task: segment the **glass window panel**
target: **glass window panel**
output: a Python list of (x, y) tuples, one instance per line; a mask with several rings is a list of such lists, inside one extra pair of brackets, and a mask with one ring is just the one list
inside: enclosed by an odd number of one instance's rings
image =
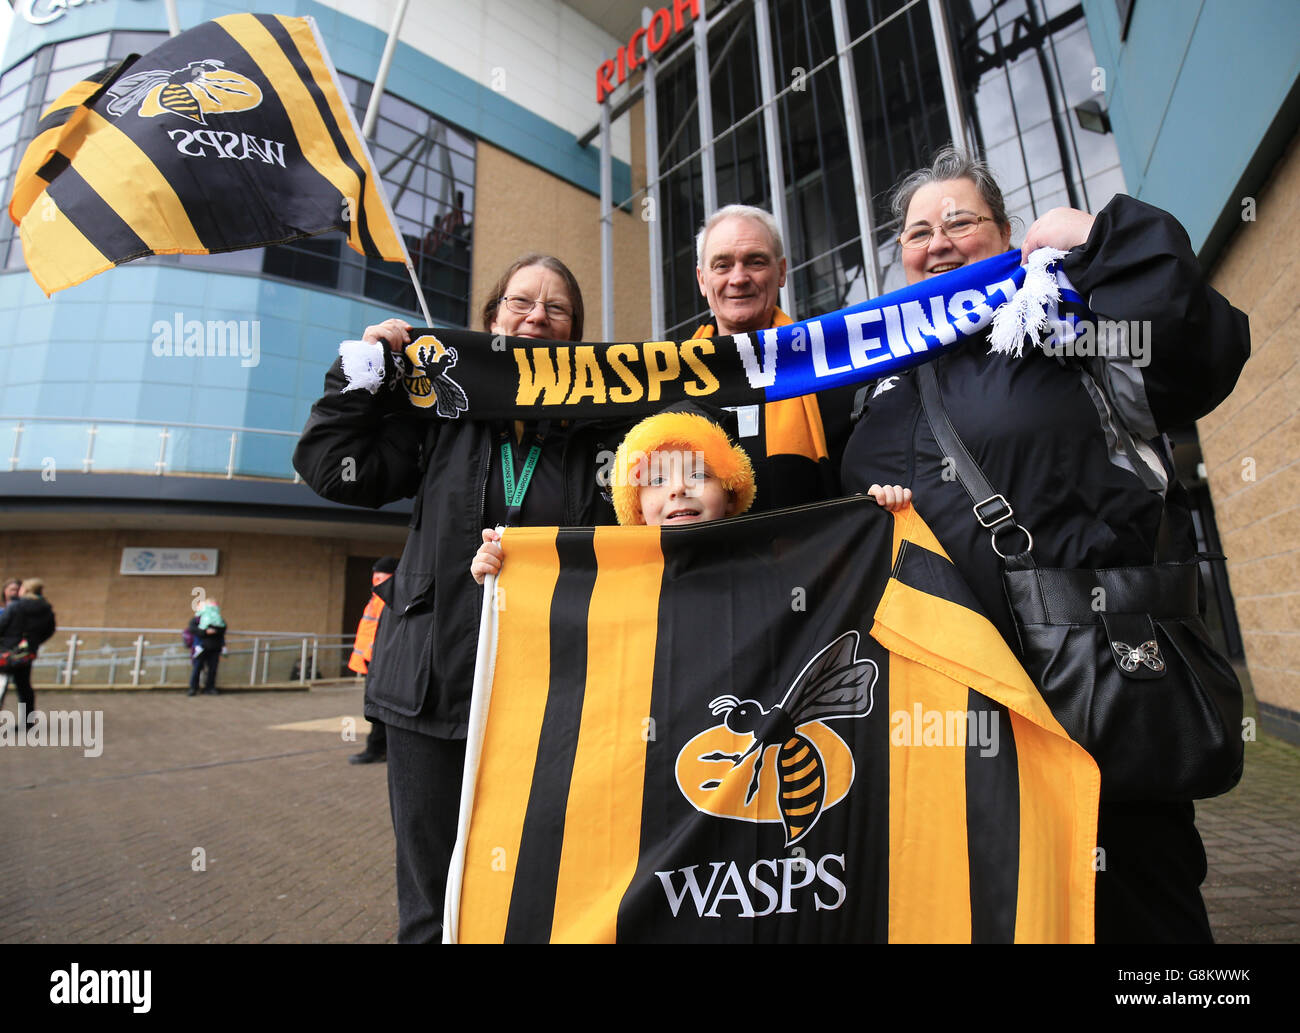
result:
[(35, 57), (28, 57), (5, 73), (0, 79), (0, 95), (4, 95), (27, 86), (35, 68)]
[(57, 70), (88, 63), (95, 64), (102, 68), (107, 62), (108, 37), (105, 33), (74, 40), (66, 40), (55, 45), (51, 68)]
[(56, 99), (70, 87), (86, 78), (90, 75), (102, 70), (104, 63), (96, 62), (79, 65), (51, 73), (46, 81), (46, 85), (43, 95), (43, 104), (47, 105)]
[[(138, 32), (117, 32), (113, 34), (108, 60), (120, 60), (132, 53), (146, 56), (169, 38), (166, 32), (153, 33)], [(132, 71), (142, 71), (149, 69), (142, 65)]]

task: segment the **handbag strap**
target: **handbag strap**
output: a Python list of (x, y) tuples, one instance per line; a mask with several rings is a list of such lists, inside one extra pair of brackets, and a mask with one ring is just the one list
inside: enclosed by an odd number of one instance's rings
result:
[[(951, 463), (958, 480), (972, 501), (972, 510), (978, 522), (989, 531), (992, 548), (1003, 560), (1012, 554), (1032, 565), (1030, 554), (1034, 543), (1030, 532), (1016, 521), (1013, 509), (1007, 499), (993, 488), (953, 427), (940, 393), (934, 363), (927, 363), (916, 369), (923, 409), (936, 440), (943, 452), (946, 460)], [(999, 546), (999, 535), (1019, 531), (1024, 537), (1025, 547), (1013, 553), (1004, 552)]]
[[(957, 478), (973, 502), (972, 510), (980, 524), (990, 531), (992, 549), (1004, 560), (1014, 556), (1019, 567), (1034, 566), (1031, 554), (1033, 539), (1029, 531), (1015, 520), (1014, 512), (1006, 497), (993, 488), (953, 427), (941, 395), (934, 362), (921, 365), (916, 370), (923, 410), (937, 442), (952, 465)], [(1160, 522), (1156, 536), (1155, 562), (1172, 555), (1174, 549), (1167, 505), (1162, 504)], [(998, 547), (999, 534), (1021, 531), (1027, 543), (1023, 551), (1008, 554)], [(1146, 466), (1131, 445), (1128, 451), (1131, 461)]]

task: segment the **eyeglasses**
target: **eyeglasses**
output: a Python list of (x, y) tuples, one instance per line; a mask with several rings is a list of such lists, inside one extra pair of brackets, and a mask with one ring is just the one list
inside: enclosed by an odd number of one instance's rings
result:
[(916, 226), (907, 230), (898, 238), (902, 247), (912, 249), (924, 247), (928, 245), (934, 232), (941, 228), (948, 240), (955, 240), (972, 234), (982, 222), (995, 221), (992, 217), (961, 214), (945, 220), (938, 226)]
[(510, 311), (518, 315), (529, 315), (537, 304), (542, 304), (548, 317), (553, 320), (563, 320), (567, 321), (572, 319), (572, 312), (568, 306), (563, 304), (542, 302), (541, 299), (532, 299), (521, 296), (506, 296), (499, 299), (506, 307)]

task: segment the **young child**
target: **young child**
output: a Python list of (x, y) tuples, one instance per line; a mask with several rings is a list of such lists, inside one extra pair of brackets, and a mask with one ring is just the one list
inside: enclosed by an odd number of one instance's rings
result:
[[(754, 472), (749, 457), (717, 422), (699, 411), (683, 411), (684, 407), (649, 416), (631, 429), (617, 451), (610, 485), (619, 525), (683, 526), (741, 515), (752, 506), (756, 492)], [(499, 574), (503, 558), (499, 531), (489, 528), (482, 530), (483, 543), (471, 563), (471, 573), (480, 585), (487, 574)], [(872, 486), (868, 493), (883, 507), (894, 513), (911, 502), (911, 490), (898, 486)]]

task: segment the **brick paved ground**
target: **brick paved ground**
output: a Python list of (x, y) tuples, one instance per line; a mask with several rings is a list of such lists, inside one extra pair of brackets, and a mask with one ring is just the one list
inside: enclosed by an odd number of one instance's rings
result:
[[(0, 748), (0, 785), (6, 829), (0, 840), (0, 942), (386, 942), (395, 936), (394, 854), (384, 765), (351, 766), (345, 759), (361, 747), (342, 739), (342, 716), (355, 716), (364, 741), (359, 687), (306, 692), (237, 693), (189, 698), (182, 693), (40, 693), (38, 706), (105, 710), (102, 757), (89, 758), (76, 748)], [(275, 730), (274, 725), (322, 719), (332, 731)], [(192, 871), (195, 847), (206, 853), (206, 871)], [(5, 708), (17, 706), (11, 691)]]
[[(190, 699), (179, 693), (42, 692), (37, 701), (54, 709), (104, 709), (103, 755), (90, 759), (74, 748), (0, 748), (0, 812), (6, 820), (0, 846), (0, 942), (386, 942), (396, 933), (392, 844), (383, 765), (352, 766), (345, 759), (360, 746), (341, 740), (342, 717), (361, 715), (361, 690), (353, 686), (300, 693), (235, 693)], [(1220, 942), (1300, 942), (1300, 749), (1264, 737), (1248, 746), (1247, 774), (1233, 794), (1197, 805), (1211, 866), (1204, 894)], [(206, 871), (191, 870), (195, 847), (206, 853)], [(313, 721), (323, 730), (274, 728)]]

